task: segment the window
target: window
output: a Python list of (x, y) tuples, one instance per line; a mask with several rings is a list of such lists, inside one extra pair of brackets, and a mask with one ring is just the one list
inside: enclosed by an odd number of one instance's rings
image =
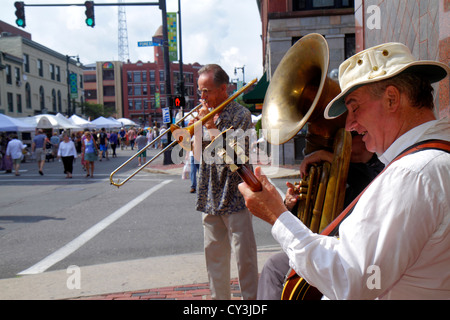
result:
[(44, 76), (43, 73), (43, 61), (40, 59), (38, 59), (37, 62), (37, 67), (39, 76), (43, 77)]
[(147, 73), (144, 69), (144, 71), (142, 71), (142, 82), (147, 82)]
[(56, 79), (55, 72), (55, 68), (54, 64), (50, 64), (49, 66), (50, 76), (51, 80), (55, 80)]
[(11, 65), (6, 65), (6, 81), (8, 84), (12, 84), (12, 74)]
[(141, 77), (141, 72), (139, 71), (135, 71), (133, 74), (133, 82), (142, 82)]
[(45, 95), (44, 90), (42, 86), (40, 86), (39, 92), (39, 96), (40, 108), (41, 110), (45, 109)]
[(155, 72), (154, 70), (150, 70), (149, 72), (150, 82), (154, 82), (155, 80)]
[(90, 82), (88, 83), (95, 82), (96, 82), (96, 74), (86, 74), (84, 77), (84, 82)]
[(328, 9), (343, 8), (354, 8), (354, 0), (293, 0), (293, 11), (314, 10)]
[(142, 95), (147, 95), (148, 94), (148, 90), (147, 85), (143, 85), (142, 88)]
[(21, 68), (15, 67), (15, 77), (16, 85), (21, 85), (20, 69)]
[(52, 108), (53, 112), (56, 112), (57, 111), (57, 107), (56, 92), (54, 88), (52, 91)]
[(61, 82), (61, 75), (60, 66), (56, 66), (56, 80), (59, 82)]
[(17, 94), (16, 97), (17, 107), (17, 111), (18, 113), (22, 113), (22, 101), (21, 94)]
[(128, 108), (129, 110), (133, 110), (133, 100), (128, 100)]
[(138, 85), (134, 87), (134, 95), (139, 96), (143, 95), (142, 94), (141, 86), (139, 85)]
[(93, 89), (95, 90), (85, 90), (85, 93), (86, 99), (97, 99), (97, 90)]
[(30, 84), (27, 82), (25, 86), (25, 97), (26, 109), (30, 109), (32, 108), (31, 103), (31, 91)]
[(24, 64), (24, 68), (25, 72), (29, 73), (30, 71), (29, 59), (29, 55), (28, 54), (24, 54), (23, 57)]
[(103, 88), (104, 96), (115, 96), (115, 87), (113, 86), (104, 86)]
[(13, 93), (8, 92), (7, 95), (8, 112), (12, 113), (14, 112), (13, 101)]
[(159, 78), (160, 82), (165, 81), (165, 76), (164, 71), (159, 71)]
[(103, 80), (114, 80), (114, 70), (106, 69), (108, 70), (103, 70)]
[(135, 103), (135, 110), (142, 110), (142, 100), (136, 100)]
[(62, 103), (61, 92), (59, 89), (57, 95), (58, 112), (62, 112)]

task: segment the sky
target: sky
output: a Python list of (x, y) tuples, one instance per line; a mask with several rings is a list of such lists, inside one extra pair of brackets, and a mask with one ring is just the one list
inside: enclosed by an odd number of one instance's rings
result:
[[(262, 27), (256, 0), (180, 0), (181, 8), (183, 55), (183, 62), (187, 64), (197, 62), (202, 65), (210, 63), (220, 64), (232, 79), (243, 80), (242, 69), (238, 69), (235, 76), (235, 68), (245, 67), (245, 82), (262, 77)], [(24, 30), (32, 35), (32, 40), (65, 55), (78, 56), (83, 64), (89, 64), (98, 61), (118, 60), (118, 6), (95, 6), (95, 28), (88, 27), (85, 23), (85, 6), (49, 7), (25, 7), (26, 26)], [(154, 62), (153, 47), (137, 47), (137, 41), (150, 41), (162, 22), (162, 14), (158, 6), (126, 6), (129, 55), (130, 61)], [(0, 0), (0, 20), (15, 26), (15, 0)], [(55, 4), (60, 3), (83, 4), (85, 0), (24, 0), (24, 4)], [(178, 0), (166, 0), (167, 12), (178, 12)], [(123, 3), (150, 2), (158, 2), (158, 0), (122, 0)], [(118, 3), (120, 0), (95, 0), (94, 3)]]

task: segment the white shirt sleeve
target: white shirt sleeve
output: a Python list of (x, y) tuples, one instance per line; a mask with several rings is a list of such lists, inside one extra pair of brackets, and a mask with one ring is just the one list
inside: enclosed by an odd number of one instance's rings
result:
[(448, 171), (448, 156), (436, 151), (427, 151), (410, 156), (396, 162), (374, 181), (361, 198), (351, 214), (341, 225), (339, 231), (340, 239), (314, 234), (289, 212), (285, 212), (276, 222), (272, 229), (272, 233), (289, 257), (291, 267), (310, 284), (317, 288), (329, 299), (373, 299), (388, 296), (402, 299), (422, 297), (430, 292), (435, 295), (438, 291), (441, 295), (449, 294), (450, 276), (449, 213), (449, 200), (446, 195), (450, 194), (450, 179)]

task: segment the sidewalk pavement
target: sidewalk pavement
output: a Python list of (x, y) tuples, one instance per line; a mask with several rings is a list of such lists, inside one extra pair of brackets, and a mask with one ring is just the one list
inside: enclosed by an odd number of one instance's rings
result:
[[(62, 300), (79, 299), (108, 300), (123, 299), (127, 300), (142, 299), (209, 300), (211, 298), (203, 252), (177, 255), (155, 257), (89, 266), (72, 269), (53, 271), (7, 279), (0, 279), (0, 300)], [(262, 170), (270, 179), (291, 177), (298, 178), (298, 166), (292, 166), (274, 167), (263, 165)], [(184, 165), (169, 165), (165, 166), (158, 164), (142, 170), (151, 173), (164, 173), (172, 175), (181, 175)], [(258, 247), (258, 267), (260, 271), (269, 257), (281, 249), (277, 246)], [(241, 299), (237, 278), (236, 263), (233, 258), (231, 262), (231, 286), (233, 299)]]

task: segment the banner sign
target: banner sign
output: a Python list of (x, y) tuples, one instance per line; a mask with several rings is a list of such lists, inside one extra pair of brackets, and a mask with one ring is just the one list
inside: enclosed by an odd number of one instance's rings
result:
[(177, 44), (177, 13), (175, 12), (170, 12), (172, 13), (167, 13), (168, 38), (169, 54), (169, 58), (171, 62), (176, 61), (178, 61)]

